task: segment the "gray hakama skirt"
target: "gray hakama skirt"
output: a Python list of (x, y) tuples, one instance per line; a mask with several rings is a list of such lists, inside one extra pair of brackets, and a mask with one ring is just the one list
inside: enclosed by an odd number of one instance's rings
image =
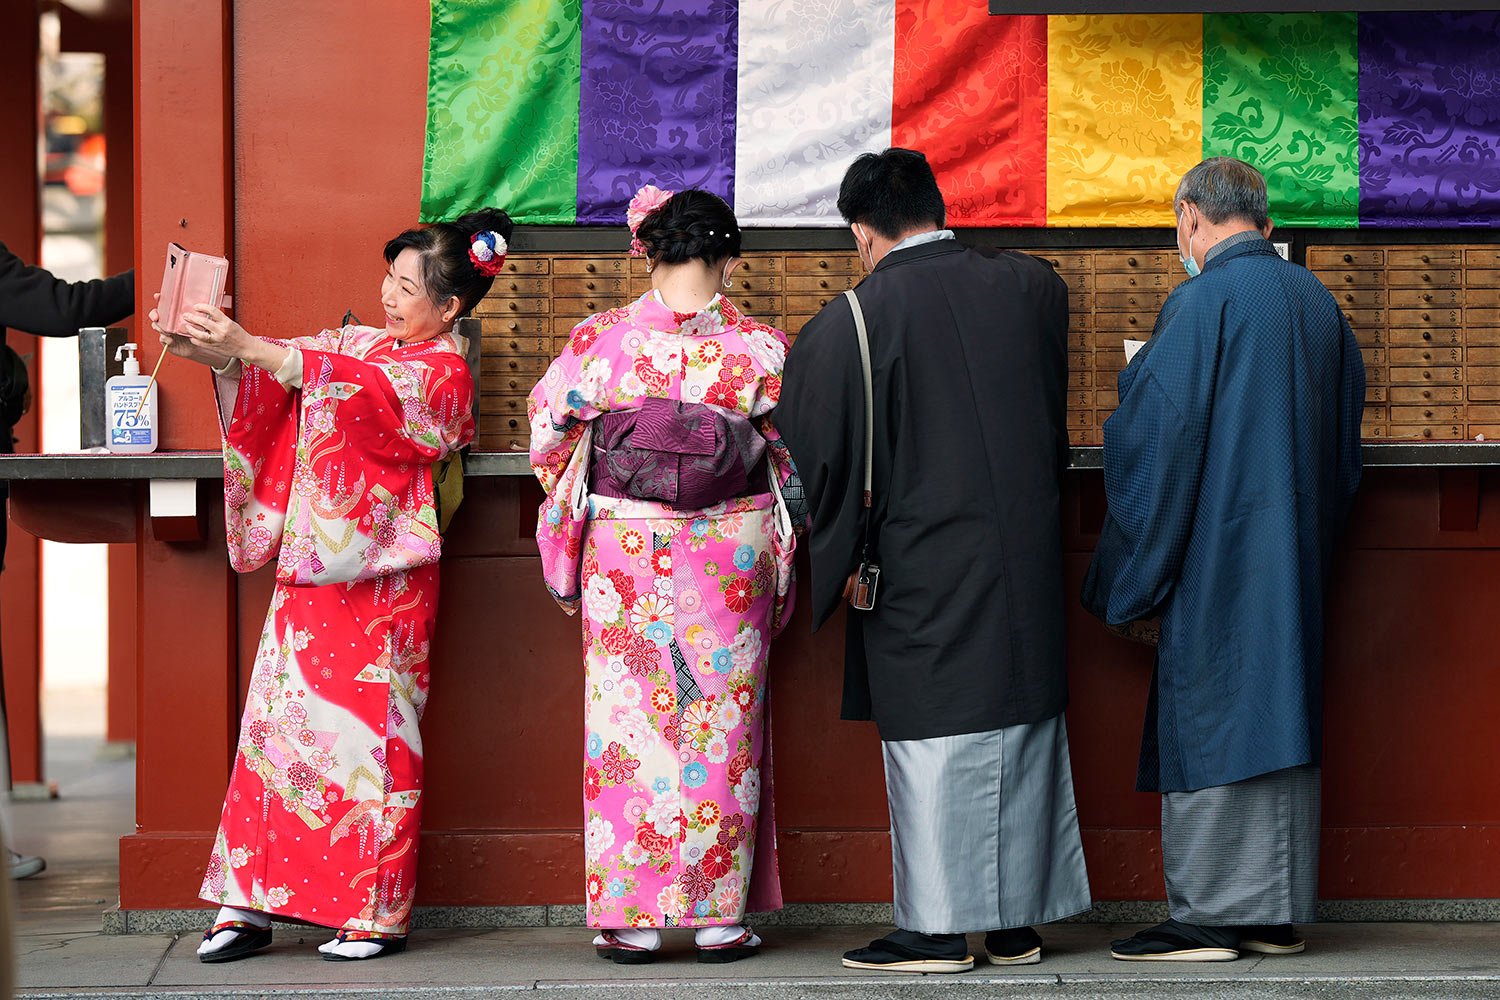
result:
[(892, 832), (894, 872), (894, 922), (900, 929), (931, 934), (985, 931), (1046, 923), (1088, 910), (1091, 902), (1077, 818), (1065, 724), (1062, 715), (1044, 721), (985, 732), (932, 739), (883, 743)]
[(1225, 926), (1302, 923), (1316, 919), (1321, 790), (1319, 767), (1308, 765), (1277, 771), (1235, 783), (1188, 792), (1164, 793), (1162, 808), (1163, 864), (1170, 915), (1178, 921), (1206, 926)]

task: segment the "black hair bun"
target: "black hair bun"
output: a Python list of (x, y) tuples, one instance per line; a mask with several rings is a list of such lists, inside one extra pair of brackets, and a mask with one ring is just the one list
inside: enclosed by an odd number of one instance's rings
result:
[(676, 264), (696, 259), (712, 266), (728, 258), (740, 256), (742, 233), (733, 212), (723, 200), (710, 192), (690, 188), (675, 194), (641, 222), (635, 236), (645, 248), (649, 257), (659, 263)]
[(489, 231), (497, 232), (509, 242), (514, 228), (513, 222), (505, 211), (489, 207), (485, 207), (459, 217), (452, 224), (471, 239), (479, 233)]

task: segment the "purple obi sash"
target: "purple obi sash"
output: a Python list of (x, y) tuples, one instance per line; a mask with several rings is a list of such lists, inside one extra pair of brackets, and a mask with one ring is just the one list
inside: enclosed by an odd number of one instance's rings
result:
[(704, 509), (737, 497), (769, 490), (765, 461), (766, 441), (743, 413), (709, 405), (649, 397), (639, 409), (604, 413), (595, 420), (589, 490), (606, 496), (654, 501), (682, 510)]

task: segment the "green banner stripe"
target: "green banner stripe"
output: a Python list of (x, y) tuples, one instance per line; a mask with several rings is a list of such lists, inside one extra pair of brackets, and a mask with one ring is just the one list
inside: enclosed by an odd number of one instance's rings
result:
[(1272, 219), (1285, 226), (1355, 227), (1358, 223), (1358, 78), (1356, 13), (1315, 14), (1209, 14), (1204, 16), (1203, 103), (1203, 155), (1231, 155), (1257, 165), (1267, 178)]
[(576, 216), (579, 109), (581, 0), (432, 0), (427, 124), (421, 214), (423, 221), (450, 219), (486, 204), (508, 211), (516, 222), (531, 224), (573, 224)]

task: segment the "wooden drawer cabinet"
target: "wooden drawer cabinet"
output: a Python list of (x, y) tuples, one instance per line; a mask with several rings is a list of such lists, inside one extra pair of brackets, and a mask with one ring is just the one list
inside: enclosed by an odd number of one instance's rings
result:
[(1168, 294), (1164, 291), (1131, 291), (1127, 292), (1097, 292), (1094, 296), (1094, 309), (1100, 312), (1128, 312), (1147, 311), (1151, 312), (1154, 324), (1155, 313), (1159, 311), (1164, 304)]
[(1389, 268), (1402, 268), (1455, 267), (1462, 263), (1462, 252), (1455, 248), (1426, 247), (1406, 249), (1389, 249), (1385, 251), (1385, 265)]
[(1390, 306), (1397, 307), (1431, 307), (1442, 308), (1448, 306), (1462, 305), (1465, 300), (1464, 290), (1460, 288), (1414, 288), (1394, 288), (1384, 291)]
[(1454, 308), (1426, 308), (1422, 309), (1392, 309), (1388, 311), (1388, 322), (1391, 327), (1401, 327), (1457, 328), (1463, 325), (1462, 310)]
[(1314, 269), (1339, 269), (1349, 267), (1383, 267), (1385, 263), (1385, 254), (1383, 250), (1371, 249), (1309, 248), (1307, 252), (1307, 267)]
[(1417, 345), (1428, 344), (1448, 346), (1462, 345), (1464, 341), (1462, 331), (1457, 329), (1389, 328), (1386, 332), (1386, 339), (1390, 345)]
[(786, 257), (784, 266), (787, 274), (815, 274), (823, 272), (836, 273), (860, 273), (864, 270), (855, 252), (835, 254), (790, 254)]
[(590, 275), (624, 277), (631, 273), (630, 258), (623, 255), (612, 257), (588, 258), (577, 258), (559, 257), (553, 261), (552, 273), (561, 276), (586, 276)]
[(848, 273), (825, 273), (821, 274), (790, 274), (783, 279), (785, 291), (793, 293), (825, 294), (831, 292), (838, 292), (855, 287), (863, 278), (862, 274)]
[(1433, 268), (1422, 270), (1387, 270), (1387, 284), (1393, 287), (1447, 287), (1460, 285), (1462, 272), (1456, 269)]
[(487, 343), (491, 338), (500, 339), (515, 337), (545, 337), (551, 333), (550, 322), (545, 316), (486, 316), (477, 314), (480, 322), (481, 334)]
[(474, 311), (475, 315), (481, 317), (487, 316), (526, 315), (544, 315), (550, 312), (552, 303), (547, 297), (508, 297), (485, 298)]
[[(1385, 353), (1390, 364), (1423, 366), (1442, 365), (1461, 365), (1464, 360), (1464, 348), (1460, 347), (1393, 347)], [(1383, 363), (1371, 361), (1367, 351), (1366, 364)]]
[(1125, 251), (1101, 251), (1095, 256), (1093, 269), (1097, 272), (1118, 272), (1149, 271), (1165, 273), (1169, 267), (1178, 263), (1175, 252), (1123, 250)]
[(1386, 283), (1386, 272), (1371, 270), (1346, 270), (1344, 271), (1320, 271), (1314, 272), (1322, 282), (1331, 289), (1336, 290), (1348, 287), (1364, 287), (1368, 286), (1383, 287)]
[(1392, 404), (1419, 404), (1461, 402), (1465, 399), (1465, 391), (1462, 386), (1443, 385), (1439, 386), (1392, 386), (1387, 390)]
[(584, 277), (553, 278), (551, 282), (551, 294), (555, 296), (582, 297), (611, 297), (623, 301), (630, 297), (632, 279), (624, 276), (590, 276)]
[(1160, 272), (1152, 273), (1123, 271), (1118, 273), (1104, 272), (1093, 274), (1094, 285), (1098, 291), (1162, 290), (1172, 287), (1167, 274)]

